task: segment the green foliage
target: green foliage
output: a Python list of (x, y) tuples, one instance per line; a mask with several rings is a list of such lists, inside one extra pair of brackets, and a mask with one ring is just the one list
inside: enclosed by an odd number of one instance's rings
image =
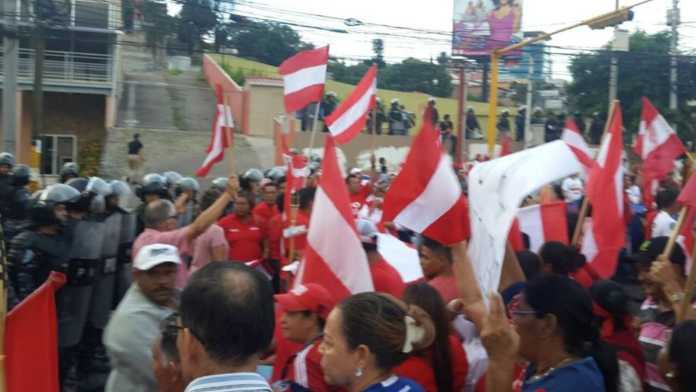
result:
[(379, 69), (383, 69), (386, 65), (386, 63), (384, 60), (384, 41), (381, 39), (373, 39), (372, 44), (374, 56), (371, 60), (367, 61), (366, 64), (371, 65), (372, 63), (377, 64)]
[(269, 22), (255, 22), (247, 20), (239, 20), (224, 26), (225, 41), (231, 46), (236, 49), (240, 57), (252, 59), (271, 65), (278, 65), (287, 58), (302, 50), (309, 49), (314, 46), (302, 41), (300, 35), (290, 27), (284, 24)]
[(147, 46), (153, 49), (163, 46), (167, 36), (176, 32), (178, 27), (179, 19), (171, 16), (167, 14), (166, 3), (162, 3), (153, 1), (145, 1), (142, 5), (142, 11), (145, 22), (143, 28), (145, 32)]
[(172, 76), (177, 76), (183, 73), (184, 72), (179, 69), (169, 69), (168, 72), (169, 75)]
[[(696, 98), (696, 62), (692, 56), (683, 56), (679, 60), (678, 96), (680, 105), (677, 113), (669, 113), (668, 107), (670, 88), (670, 61), (669, 50), (671, 36), (669, 32), (661, 32), (654, 34), (638, 31), (630, 36), (630, 52), (617, 53), (619, 68), (618, 97), (621, 102), (626, 130), (633, 133), (637, 132), (640, 119), (642, 95), (648, 97), (668, 119), (673, 119), (679, 124), (678, 131), (683, 140), (688, 140), (689, 135), (693, 139), (693, 119), (685, 102)], [(573, 76), (573, 81), (568, 90), (570, 100), (576, 109), (587, 115), (596, 112), (606, 112), (608, 105), (608, 90), (611, 53), (607, 50), (592, 54), (581, 54), (571, 60), (570, 70)]]

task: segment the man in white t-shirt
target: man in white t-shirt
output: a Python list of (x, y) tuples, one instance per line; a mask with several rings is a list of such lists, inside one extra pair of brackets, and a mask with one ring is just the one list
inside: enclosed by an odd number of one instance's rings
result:
[(677, 200), (679, 193), (676, 189), (668, 188), (658, 192), (655, 200), (659, 211), (654, 220), (651, 227), (651, 238), (661, 237), (664, 236), (669, 237), (676, 227), (677, 223), (676, 217), (680, 208)]

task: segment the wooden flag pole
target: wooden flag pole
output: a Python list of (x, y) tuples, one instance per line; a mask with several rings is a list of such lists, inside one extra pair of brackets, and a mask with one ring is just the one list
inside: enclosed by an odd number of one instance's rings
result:
[[(297, 222), (297, 218), (299, 207), (299, 198), (297, 192), (295, 192), (291, 195), (290, 210), (290, 223), (289, 227), (291, 232), (293, 231), (295, 226)], [(295, 234), (294, 234), (289, 237), (288, 244), (288, 259), (289, 263), (295, 262), (296, 256)]]
[[(689, 310), (691, 304), (694, 296), (694, 291), (696, 288), (696, 269), (693, 262), (688, 275), (687, 281), (685, 287), (684, 298), (681, 304), (681, 309), (677, 317), (677, 321), (679, 322), (685, 319)], [(696, 245), (692, 252), (692, 260), (696, 260)]]
[[(589, 208), (589, 199), (587, 196), (587, 192), (585, 192), (585, 196), (582, 203), (579, 213), (578, 218), (573, 235), (571, 243), (571, 246), (577, 246), (582, 230)], [(608, 132), (612, 122), (613, 122), (614, 114), (619, 103), (619, 100), (614, 100), (612, 103), (605, 127), (603, 135), (600, 141), (603, 141), (605, 137)]]
[(675, 245), (678, 237), (685, 222), (688, 212), (688, 207), (683, 207), (680, 212), (678, 220), (674, 230), (673, 230), (665, 247), (661, 255), (667, 261), (671, 255)]
[(232, 126), (230, 126), (229, 122), (231, 118), (231, 107), (229, 104), (230, 100), (228, 94), (223, 94), (223, 116), (224, 126), (223, 128), (229, 145), (228, 148), (228, 155), (226, 159), (228, 167), (228, 176), (236, 175), (235, 170), (234, 158), (233, 151), (233, 133)]

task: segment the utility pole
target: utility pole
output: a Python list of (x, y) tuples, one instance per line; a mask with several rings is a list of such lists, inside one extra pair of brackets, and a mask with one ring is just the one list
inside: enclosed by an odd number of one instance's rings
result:
[(18, 12), (16, 1), (2, 1), (2, 11), (4, 14), (5, 22), (3, 34), (3, 75), (4, 79), (3, 84), (2, 107), (2, 124), (3, 136), (2, 151), (12, 153), (17, 155), (16, 141), (18, 132), (17, 127), (17, 68), (19, 41), (17, 36), (16, 21), (16, 16)]
[(676, 112), (678, 109), (678, 96), (677, 98), (678, 88), (677, 84), (678, 78), (678, 63), (677, 59), (679, 34), (678, 29), (680, 22), (679, 0), (673, 0), (673, 5), (671, 11), (668, 12), (668, 22), (672, 30), (671, 42), (670, 86), (670, 92), (669, 107), (672, 112)]
[[(35, 140), (40, 137), (44, 127), (43, 98), (43, 80), (44, 60), (45, 42), (43, 34), (42, 21), (37, 21), (34, 30), (33, 44), (34, 52), (34, 80), (32, 98), (33, 98), (32, 113), (33, 117), (32, 122), (32, 138)], [(39, 165), (40, 169), (43, 166)]]
[(526, 102), (526, 107), (524, 129), (524, 140), (520, 140), (523, 144), (523, 148), (529, 147), (527, 141), (530, 138), (527, 136), (532, 134), (531, 125), (532, 105), (533, 101), (534, 69), (535, 64), (533, 56), (530, 53), (529, 57), (529, 63), (528, 80)]
[[(618, 81), (618, 60), (615, 49), (612, 43), (612, 49), (610, 69), (609, 94), (608, 100), (610, 108), (617, 97)], [(619, 8), (619, 0), (615, 0), (615, 9), (618, 10)], [(614, 41), (616, 38), (616, 32), (618, 29), (618, 25), (614, 30)]]

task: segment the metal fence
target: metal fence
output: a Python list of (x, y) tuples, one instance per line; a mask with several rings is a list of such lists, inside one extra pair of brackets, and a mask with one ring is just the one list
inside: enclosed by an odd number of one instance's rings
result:
[[(44, 83), (48, 84), (55, 83), (65, 84), (67, 82), (76, 84), (95, 85), (103, 85), (107, 88), (113, 81), (113, 57), (110, 55), (63, 51), (52, 51), (46, 50), (44, 61)], [(31, 83), (34, 76), (34, 50), (23, 48), (19, 50), (18, 69), (17, 76), (19, 81), (23, 83)], [(2, 58), (0, 54), (0, 75), (2, 75)]]

